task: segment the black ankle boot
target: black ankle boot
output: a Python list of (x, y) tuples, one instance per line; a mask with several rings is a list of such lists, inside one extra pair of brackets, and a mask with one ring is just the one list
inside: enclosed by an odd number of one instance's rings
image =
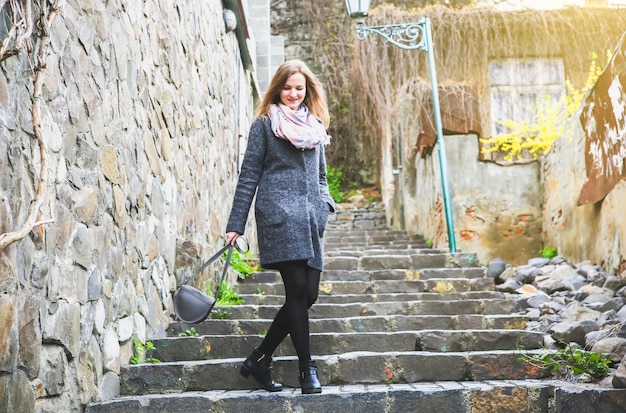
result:
[(309, 361), (308, 365), (305, 369), (300, 372), (299, 380), (301, 388), (302, 394), (314, 394), (322, 392), (322, 388), (317, 376), (317, 370), (315, 361)]
[(281, 391), (283, 388), (282, 384), (276, 382), (272, 379), (270, 367), (272, 360), (272, 358), (261, 352), (256, 347), (253, 352), (244, 362), (239, 373), (246, 378), (252, 375), (259, 385), (264, 389), (270, 392), (274, 392)]

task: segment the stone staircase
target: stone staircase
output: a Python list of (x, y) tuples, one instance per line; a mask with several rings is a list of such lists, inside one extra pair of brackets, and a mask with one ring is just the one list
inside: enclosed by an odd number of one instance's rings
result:
[(228, 319), (211, 319), (194, 326), (199, 337), (178, 337), (191, 326), (176, 322), (170, 326), (168, 338), (152, 341), (156, 349), (150, 354), (163, 363), (130, 365), (123, 368), (120, 378), (121, 397), (87, 406), (87, 413), (146, 412), (442, 412), (559, 412), (618, 412), (614, 398), (624, 396), (604, 389), (551, 380), (545, 372), (520, 361), (520, 348), (529, 353), (538, 352), (543, 343), (543, 334), (525, 330), (526, 319), (516, 312), (516, 301), (494, 290), (493, 280), (484, 276), (485, 269), (479, 265), (474, 254), (454, 253), (428, 248), (421, 239), (407, 236), (404, 232), (389, 230), (374, 222), (380, 211), (355, 210), (339, 213), (326, 234), (326, 261), (318, 302), (310, 309), (312, 354), (317, 363), (323, 390), (322, 395), (301, 395), (297, 380), (298, 363), (290, 339), (286, 339), (274, 355), (273, 377), (287, 387), (277, 394), (258, 390), (254, 380), (240, 377), (239, 369), (243, 360), (259, 342), (284, 299), (279, 275), (274, 272), (255, 273), (236, 287), (246, 302), (242, 305), (218, 309), (232, 313)]

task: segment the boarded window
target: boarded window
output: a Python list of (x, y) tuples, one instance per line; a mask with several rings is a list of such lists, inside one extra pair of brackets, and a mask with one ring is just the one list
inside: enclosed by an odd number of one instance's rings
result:
[(565, 94), (565, 87), (563, 63), (561, 59), (534, 59), (528, 60), (506, 59), (491, 62), (489, 72), (492, 136), (507, 132), (498, 122), (507, 119), (518, 122), (527, 121), (532, 122), (535, 104), (538, 99), (543, 100), (548, 94), (554, 103)]
[(610, 0), (608, 1), (608, 5), (609, 7), (620, 8), (626, 8), (626, 0)]

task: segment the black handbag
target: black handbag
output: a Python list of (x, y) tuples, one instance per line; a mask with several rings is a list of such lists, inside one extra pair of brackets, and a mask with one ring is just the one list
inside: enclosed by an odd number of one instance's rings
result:
[[(235, 245), (227, 245), (210, 258), (189, 278), (183, 281), (182, 285), (174, 295), (174, 310), (177, 317), (182, 321), (189, 324), (195, 324), (201, 322), (207, 318), (212, 310), (219, 295), (221, 286), (225, 278), (232, 255), (233, 247), (242, 253), (246, 253), (249, 248), (246, 240), (241, 236), (237, 238)], [(223, 270), (221, 279), (217, 286), (215, 294), (215, 298), (208, 296), (199, 290), (191, 286), (184, 284), (196, 278), (198, 274), (206, 268), (226, 251), (228, 252)]]

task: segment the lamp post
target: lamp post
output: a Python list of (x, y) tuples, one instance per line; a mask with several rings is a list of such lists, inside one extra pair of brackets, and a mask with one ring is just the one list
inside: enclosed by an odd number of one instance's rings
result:
[(447, 166), (441, 120), (438, 89), (437, 82), (430, 20), (426, 17), (422, 18), (419, 22), (413, 23), (373, 26), (365, 26), (365, 19), (369, 13), (370, 0), (345, 0), (349, 16), (356, 21), (355, 31), (358, 39), (363, 41), (371, 33), (382, 36), (386, 41), (406, 50), (419, 49), (428, 52), (428, 62), (432, 93), (434, 116), (437, 135), (437, 142), (443, 198), (450, 252), (456, 252), (456, 244), (447, 173)]

